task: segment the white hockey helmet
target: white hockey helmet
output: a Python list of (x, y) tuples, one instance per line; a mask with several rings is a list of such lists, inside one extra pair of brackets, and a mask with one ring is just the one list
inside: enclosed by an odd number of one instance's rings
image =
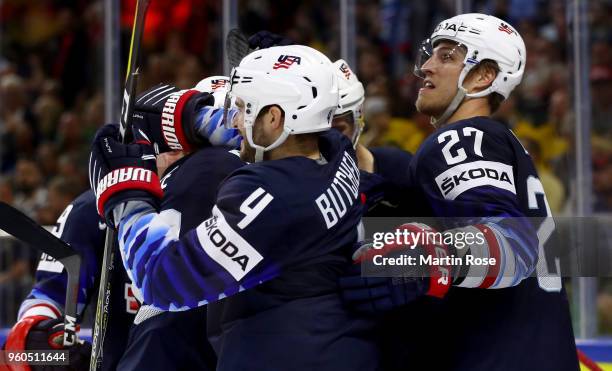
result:
[(342, 58), (333, 63), (335, 72), (338, 78), (339, 93), (340, 97), (338, 109), (336, 111), (336, 116), (351, 113), (353, 122), (355, 126), (355, 130), (350, 138), (355, 146), (364, 127), (363, 110), (363, 105), (365, 97), (365, 91), (362, 84), (346, 62)]
[(229, 89), (230, 82), (229, 77), (225, 76), (213, 76), (202, 79), (193, 89), (203, 92), (207, 92), (213, 95), (215, 99), (214, 107), (217, 108), (223, 107), (225, 99), (225, 96)]
[[(457, 82), (460, 94), (464, 94), (456, 104), (457, 107), (464, 96), (475, 98), (487, 96), (492, 93), (498, 93), (507, 99), (511, 92), (520, 82), (524, 73), (526, 58), (526, 49), (523, 39), (513, 27), (506, 22), (493, 16), (476, 13), (470, 13), (456, 16), (443, 21), (435, 28), (429, 39), (423, 42), (415, 66), (415, 75), (422, 77), (421, 67), (430, 56), (434, 46), (441, 40), (448, 40), (453, 41), (466, 48), (467, 52), (464, 61), (464, 66)], [(490, 87), (479, 92), (468, 94), (462, 86), (465, 78), (471, 69), (485, 59), (496, 61), (499, 67), (499, 72)], [(448, 116), (457, 108), (456, 106)]]
[[(232, 101), (236, 98), (241, 98), (245, 104), (244, 123), (247, 141), (256, 151), (256, 161), (262, 161), (264, 152), (276, 148), (284, 142), (288, 135), (319, 132), (331, 129), (332, 118), (339, 102), (338, 83), (331, 61), (322, 53), (310, 47), (299, 45), (273, 47), (255, 51), (243, 58), (239, 66), (233, 69), (231, 75), (231, 85), (226, 102)], [(266, 147), (258, 145), (253, 141), (253, 126), (260, 111), (268, 105), (278, 105), (284, 112), (284, 131), (273, 143)]]

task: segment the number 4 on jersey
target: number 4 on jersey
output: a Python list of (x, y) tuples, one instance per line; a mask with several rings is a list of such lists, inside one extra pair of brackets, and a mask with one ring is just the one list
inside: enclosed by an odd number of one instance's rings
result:
[[(249, 225), (264, 209), (274, 198), (271, 194), (267, 193), (263, 188), (259, 187), (252, 194), (247, 197), (240, 207), (240, 211), (246, 216), (236, 225), (241, 229), (243, 229)], [(252, 204), (256, 201), (258, 202), (253, 205)]]

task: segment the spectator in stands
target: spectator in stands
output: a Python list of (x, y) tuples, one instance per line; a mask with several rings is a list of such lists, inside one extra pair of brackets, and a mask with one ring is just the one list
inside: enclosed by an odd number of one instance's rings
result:
[(594, 65), (591, 70), (590, 76), (591, 82), (592, 94), (591, 94), (593, 103), (592, 110), (592, 129), (595, 134), (607, 137), (612, 139), (612, 79), (612, 67), (609, 65)]
[(30, 115), (27, 105), (26, 93), (23, 79), (15, 74), (8, 74), (0, 78), (0, 121), (0, 171), (5, 172), (11, 169), (15, 166), (16, 158), (19, 153), (30, 153), (33, 149), (33, 135), (32, 128), (28, 121)]
[(0, 201), (8, 204), (12, 204), (14, 200), (13, 189), (12, 179), (10, 177), (6, 176), (0, 176)]
[(75, 179), (57, 175), (49, 182), (48, 189), (48, 195), (46, 205), (38, 210), (37, 217), (38, 222), (43, 225), (53, 225), (65, 208), (85, 189), (81, 183), (76, 179)]
[(22, 157), (17, 160), (14, 177), (14, 200), (13, 205), (30, 217), (35, 219), (37, 210), (45, 204), (47, 196), (47, 191), (43, 185), (43, 180), (41, 171), (37, 164), (33, 159), (26, 157)]

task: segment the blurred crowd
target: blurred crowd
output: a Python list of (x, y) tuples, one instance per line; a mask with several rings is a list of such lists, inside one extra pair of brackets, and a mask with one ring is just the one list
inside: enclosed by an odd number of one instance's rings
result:
[[(89, 143), (97, 127), (104, 123), (103, 74), (103, 1), (73, 0), (28, 1), (0, 0), (0, 200), (11, 203), (41, 224), (52, 225), (67, 203), (88, 187), (86, 170)], [(571, 82), (573, 70), (565, 1), (541, 0), (473, 0), (473, 10), (498, 16), (516, 26), (525, 41), (528, 51), (525, 76), (521, 85), (496, 113), (496, 117), (511, 127), (535, 159), (553, 214), (572, 214), (575, 174), (573, 169), (574, 131), (573, 94)], [(412, 73), (415, 51), (438, 22), (455, 14), (456, 0), (415, 1), (387, 0), (369, 1), (355, 0), (356, 63), (353, 67), (366, 88), (365, 118), (367, 127), (361, 139), (366, 146), (392, 145), (415, 153), (421, 141), (432, 131), (429, 119), (415, 111), (413, 103), (421, 83)], [(142, 73), (138, 88), (145, 89), (160, 82), (173, 83), (181, 88), (192, 87), (203, 77), (222, 73), (221, 0), (157, 0), (152, 2), (147, 18), (142, 53)], [(612, 0), (591, 0), (589, 6), (592, 117), (593, 209), (597, 212), (612, 212), (612, 130), (609, 121), (612, 114)], [(238, 0), (239, 27), (248, 34), (266, 29), (319, 49), (335, 60), (340, 57), (339, 0), (286, 2), (268, 0)], [(14, 254), (16, 263), (0, 263), (0, 296), (4, 283), (19, 277), (29, 277), (33, 258), (26, 254)], [(135, 1), (121, 1), (121, 61), (125, 65)]]

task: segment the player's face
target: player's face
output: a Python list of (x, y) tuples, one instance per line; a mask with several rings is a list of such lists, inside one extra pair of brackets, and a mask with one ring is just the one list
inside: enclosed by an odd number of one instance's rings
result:
[(156, 158), (156, 162), (159, 176), (163, 175), (169, 166), (170, 167), (173, 163), (182, 158), (186, 154), (182, 151), (168, 151), (170, 152), (160, 153)]
[(457, 83), (460, 73), (463, 68), (463, 63), (465, 56), (465, 51), (455, 43), (446, 41), (442, 41), (436, 45), (430, 58), (422, 65), (421, 70), (424, 76), (422, 88), (419, 91), (416, 103), (416, 107), (418, 111), (429, 116), (440, 117), (450, 104), (457, 92)]
[(334, 116), (332, 122), (332, 128), (333, 128), (339, 131), (350, 139), (352, 140), (354, 134), (356, 129), (355, 121), (353, 117), (353, 113), (350, 111)]
[[(236, 98), (235, 107), (239, 110), (239, 114), (235, 116), (232, 126), (238, 129), (243, 138), (244, 138), (241, 143), (240, 156), (243, 161), (250, 162), (254, 162), (255, 158), (255, 149), (251, 147), (247, 139), (246, 134), (246, 130), (244, 124), (244, 117), (245, 105), (244, 101), (240, 98)], [(253, 138), (256, 144), (258, 142)], [(255, 133), (255, 126), (253, 130)]]

